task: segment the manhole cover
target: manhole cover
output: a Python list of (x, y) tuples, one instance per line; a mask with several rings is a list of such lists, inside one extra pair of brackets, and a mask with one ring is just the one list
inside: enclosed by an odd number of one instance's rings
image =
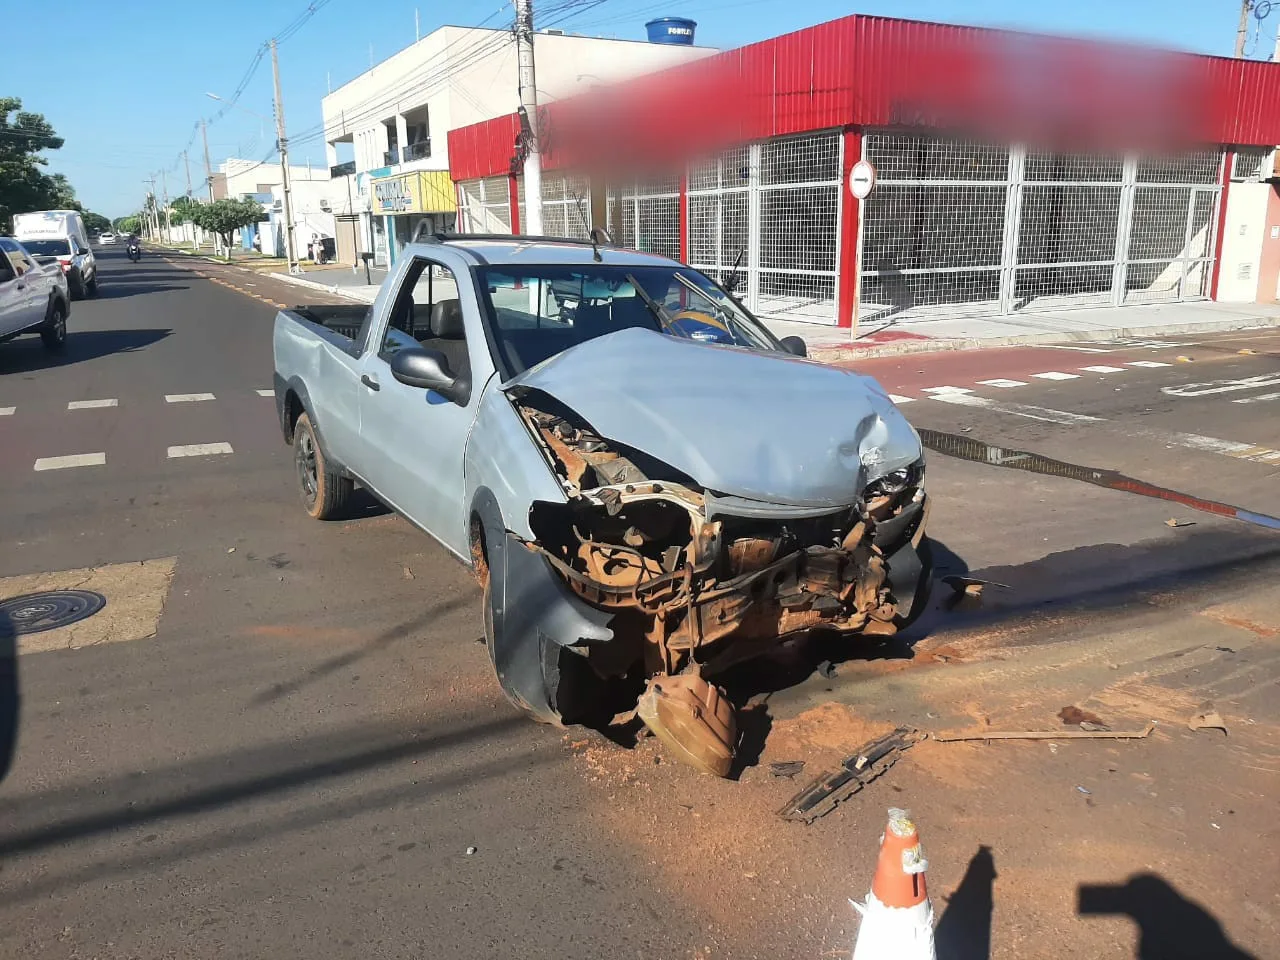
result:
[(64, 590), (28, 594), (0, 602), (0, 619), (7, 618), (16, 634), (21, 635), (41, 632), (75, 623), (91, 616), (101, 610), (106, 604), (106, 598), (99, 593), (81, 590)]

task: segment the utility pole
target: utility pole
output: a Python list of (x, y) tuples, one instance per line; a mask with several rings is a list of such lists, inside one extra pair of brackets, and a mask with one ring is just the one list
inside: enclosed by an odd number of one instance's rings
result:
[(300, 272), (296, 251), (295, 238), (295, 227), (292, 210), (291, 187), (285, 120), (278, 63), (276, 40), (272, 39), (270, 43), (275, 93), (275, 115), (277, 130), (278, 145), (282, 174), (283, 202), (283, 211), (286, 223), (286, 254), (289, 272), (295, 274)]
[(519, 93), (524, 153), (524, 178), (526, 201), (526, 224), (520, 225), (526, 234), (537, 236), (544, 234), (541, 200), (541, 166), (538, 135), (538, 115), (533, 42), (534, 38), (532, 0), (514, 0), (516, 12), (515, 35), (518, 59)]
[(1234, 54), (1235, 58), (1243, 58), (1248, 28), (1248, 18), (1253, 8), (1253, 0), (1241, 0), (1241, 4), (1239, 21)]
[(151, 238), (154, 240), (158, 235), (158, 219), (156, 214), (155, 197), (155, 187), (156, 181), (154, 174), (149, 178), (143, 181), (150, 186), (145, 210), (146, 216), (146, 225)]
[(165, 223), (166, 231), (164, 237), (165, 242), (171, 242), (172, 236), (172, 223), (169, 196), (167, 190), (167, 171), (162, 170), (161, 177), (165, 215)]
[(188, 153), (185, 149), (182, 154), (185, 171), (186, 185), (186, 195), (189, 200), (192, 195)]
[(203, 146), (204, 162), (209, 201), (212, 203), (214, 199), (213, 177), (210, 163), (207, 136), (207, 126), (206, 121), (202, 119), (200, 123)]

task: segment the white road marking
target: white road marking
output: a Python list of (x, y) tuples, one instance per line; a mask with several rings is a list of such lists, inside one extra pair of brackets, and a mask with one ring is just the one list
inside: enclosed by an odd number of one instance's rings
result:
[(1280, 392), (1274, 393), (1264, 394), (1251, 397), (1235, 399), (1231, 402), (1240, 404), (1262, 402), (1280, 399)]
[(118, 399), (109, 399), (74, 401), (69, 402), (67, 406), (67, 410), (92, 409), (118, 407)]
[(1145, 368), (1157, 368), (1170, 366), (1170, 364), (1168, 363), (1156, 361), (1132, 361), (1127, 363), (1128, 366)]
[(12, 415), (16, 412), (16, 407), (11, 406), (9, 407), (0, 407), (0, 416), (7, 416)]
[(171, 403), (192, 402), (211, 401), (215, 399), (214, 393), (193, 393), (191, 394), (181, 394), (165, 395), (166, 402)]
[(1039, 348), (1047, 348), (1071, 350), (1094, 353), (1109, 353), (1114, 351), (1110, 349), (1072, 345), (1056, 344), (1040, 344)]
[(261, 397), (274, 397), (276, 392), (272, 389), (259, 389), (255, 392)]
[(209, 443), (169, 446), (167, 454), (168, 458), (191, 457), (228, 454), (232, 454), (233, 450), (230, 444), (226, 442)]
[(917, 398), (903, 396), (894, 394), (889, 394), (889, 399), (896, 405), (900, 405), (906, 403), (913, 402)]
[(1080, 378), (1078, 374), (1074, 374), (1055, 371), (1048, 371), (1050, 372), (1035, 373), (1030, 376), (1040, 379), (1060, 381), (1061, 380), (1067, 380)]
[(106, 457), (104, 452), (44, 458), (37, 459), (32, 468), (36, 471), (43, 471), (86, 466), (105, 465)]
[(1104, 365), (1094, 365), (1081, 368), (1083, 371), (1102, 374), (1111, 373), (1125, 372), (1124, 368)]
[(963, 388), (952, 386), (922, 387), (922, 392), (930, 394), (934, 396), (958, 394), (970, 394), (974, 391), (969, 388)]
[(1144, 428), (1140, 428), (1132, 433), (1172, 445), (1224, 455), (1234, 458), (1266, 463), (1280, 463), (1280, 451), (1267, 447), (1195, 434)]
[(1103, 418), (1084, 415), (1031, 405), (1002, 402), (964, 392), (935, 394), (932, 399), (952, 404), (976, 407), (1039, 421), (1070, 425), (1075, 424), (1103, 422)]
[(1168, 395), (1183, 397), (1194, 397), (1240, 391), (1272, 386), (1280, 385), (1280, 373), (1276, 373), (1239, 379), (1224, 379), (1199, 383), (1175, 385), (1163, 387), (1162, 392)]
[(1024, 381), (996, 378), (998, 379), (983, 380), (977, 382), (983, 385), (1001, 388), (1012, 388), (1027, 385)]

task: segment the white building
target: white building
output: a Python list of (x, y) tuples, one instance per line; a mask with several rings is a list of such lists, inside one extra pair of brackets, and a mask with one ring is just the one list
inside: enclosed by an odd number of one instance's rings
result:
[[(214, 198), (218, 199), (257, 196), (264, 199), (273, 187), (282, 185), (283, 176), (279, 160), (255, 161), (237, 158), (229, 158), (220, 164), (214, 178)], [(328, 168), (320, 165), (306, 165), (290, 164), (290, 176), (293, 184), (315, 181), (328, 181), (330, 177)]]
[[(331, 180), (315, 181), (294, 181), (291, 186), (291, 198), (297, 256), (301, 259), (308, 258), (308, 244), (326, 242), (330, 255), (343, 262), (353, 262), (360, 247), (358, 209), (348, 179), (344, 177)], [(273, 185), (269, 191), (271, 199), (263, 204), (268, 214), (268, 221), (255, 225), (263, 253), (285, 256), (283, 189), (282, 185)]]
[[(456, 222), (456, 194), (449, 176), (447, 133), (453, 129), (513, 112), (519, 106), (517, 58), (513, 35), (507, 30), (444, 26), (335, 90), (322, 101), (327, 158), (334, 177), (350, 178), (362, 220), (363, 236), (380, 264), (391, 262), (424, 218), (436, 229), (452, 229)], [(573, 95), (591, 85), (622, 80), (714, 54), (713, 48), (587, 37), (546, 30), (535, 35), (538, 98), (543, 103)], [(354, 159), (339, 163), (339, 148), (346, 143)]]

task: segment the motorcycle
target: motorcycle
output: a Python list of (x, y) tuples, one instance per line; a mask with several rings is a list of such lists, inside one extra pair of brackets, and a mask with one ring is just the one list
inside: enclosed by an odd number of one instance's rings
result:
[(135, 262), (139, 262), (140, 260), (142, 251), (140, 242), (136, 241), (130, 241), (127, 248), (127, 253), (130, 259)]

